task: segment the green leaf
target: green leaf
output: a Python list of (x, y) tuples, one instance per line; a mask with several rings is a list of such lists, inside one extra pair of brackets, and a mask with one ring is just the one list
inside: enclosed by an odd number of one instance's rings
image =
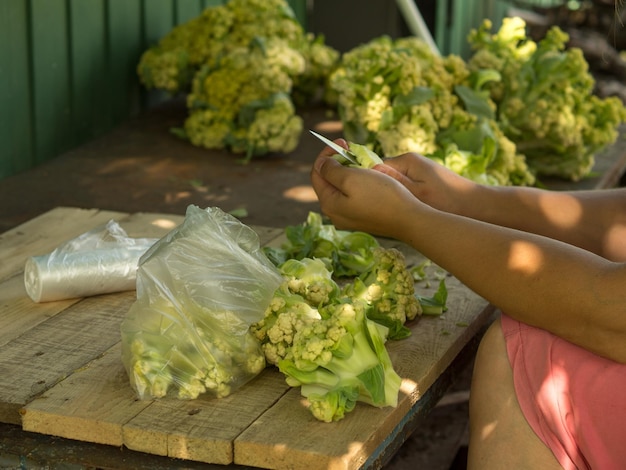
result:
[(380, 363), (356, 376), (361, 382), (364, 388), (369, 394), (372, 400), (375, 405), (381, 405), (385, 403), (385, 377), (383, 365)]
[(426, 297), (416, 294), (415, 296), (422, 307), (422, 313), (426, 315), (440, 315), (447, 310), (447, 305), (446, 307), (448, 293), (446, 288), (445, 279), (441, 279), (438, 289), (432, 297)]
[(487, 96), (468, 87), (463, 85), (456, 85), (454, 89), (456, 93), (462, 101), (467, 111), (472, 114), (489, 119), (494, 119), (495, 115), (494, 111), (491, 107)]
[(493, 69), (481, 69), (474, 73), (471, 78), (473, 82), (473, 89), (477, 91), (482, 91), (484, 85), (490, 82), (498, 82), (502, 79), (501, 75), (497, 70)]
[(439, 133), (437, 140), (438, 144), (444, 147), (448, 144), (453, 143), (461, 150), (469, 151), (475, 154), (482, 154), (491, 148), (485, 148), (485, 143), (487, 139), (492, 141), (493, 143), (497, 142), (496, 137), (489, 121), (481, 118), (476, 125), (469, 129), (458, 129), (453, 127)]
[(176, 127), (171, 127), (169, 130), (171, 134), (172, 134), (182, 139), (187, 140), (188, 140), (188, 136), (184, 128)]
[(265, 55), (267, 51), (266, 44), (266, 40), (264, 37), (260, 36), (254, 36), (250, 42), (250, 47), (252, 48), (256, 48), (260, 49), (263, 53)]
[(242, 207), (229, 211), (229, 214), (235, 217), (239, 218), (243, 218), (248, 216), (248, 212), (246, 208)]
[(391, 126), (405, 115), (410, 112), (411, 107), (423, 104), (434, 97), (435, 95), (434, 91), (428, 87), (419, 86), (412, 89), (412, 91), (405, 95), (398, 95), (393, 100), (391, 109), (392, 113), (391, 116), (387, 113), (384, 112), (381, 121), (381, 129), (389, 128)]
[(393, 106), (404, 106), (409, 107), (422, 104), (426, 102), (435, 96), (435, 92), (429, 87), (419, 86), (414, 88), (408, 94), (404, 95), (399, 95), (394, 98), (393, 102)]
[(396, 108), (386, 108), (381, 114), (381, 118), (379, 126), (379, 131), (386, 130), (392, 127), (402, 116), (400, 113), (400, 110), (396, 110)]

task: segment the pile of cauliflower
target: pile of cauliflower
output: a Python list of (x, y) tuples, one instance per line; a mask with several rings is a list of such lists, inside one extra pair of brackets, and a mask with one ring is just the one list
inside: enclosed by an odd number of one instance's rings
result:
[[(264, 251), (281, 273), (283, 280), (266, 309), (264, 317), (250, 327), (250, 331), (259, 341), (267, 364), (276, 367), (284, 374), (287, 384), (300, 388), (301, 395), (307, 398), (309, 410), (316, 419), (326, 422), (342, 420), (360, 402), (377, 407), (397, 406), (401, 378), (395, 371), (385, 344), (389, 340), (398, 340), (410, 336), (411, 330), (405, 325), (423, 315), (422, 302), (433, 302), (433, 298), (426, 299), (415, 292), (415, 280), (403, 254), (398, 249), (382, 247), (374, 237), (366, 233), (337, 230), (332, 224), (324, 222), (320, 214), (311, 212), (304, 223), (286, 228), (287, 241), (280, 247), (265, 247)], [(439, 300), (440, 314), (445, 308), (445, 298)]]
[(200, 16), (176, 27), (152, 47), (142, 54), (137, 69), (141, 83), (148, 89), (160, 89), (172, 94), (186, 93), (189, 114), (178, 134), (188, 139), (194, 145), (210, 149), (226, 149), (234, 153), (244, 155), (244, 160), (270, 153), (288, 153), (296, 148), (303, 128), (301, 117), (296, 114), (296, 106), (317, 98), (323, 93), (325, 81), (339, 58), (339, 52), (324, 44), (323, 37), (306, 33), (285, 0), (230, 0), (222, 5), (205, 9)]

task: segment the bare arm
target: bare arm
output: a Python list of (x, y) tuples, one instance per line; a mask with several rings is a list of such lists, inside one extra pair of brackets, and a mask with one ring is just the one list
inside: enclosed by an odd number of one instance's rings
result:
[[(495, 224), (498, 216), (491, 215), (484, 209), (476, 208), (488, 222), (473, 219), (469, 209), (462, 214), (461, 204), (449, 195), (430, 205), (422, 203), (405, 184), (398, 184), (398, 178), (390, 178), (375, 171), (346, 168), (322, 156), (317, 161), (311, 177), (323, 210), (339, 227), (362, 230), (399, 239), (413, 246), (427, 257), (452, 273), (470, 288), (513, 317), (532, 325), (539, 326), (598, 354), (626, 363), (626, 264), (611, 261), (589, 251), (549, 237)], [(501, 210), (518, 206), (515, 193), (504, 194)], [(459, 190), (467, 191), (465, 200), (481, 201), (479, 195), (469, 196), (474, 187), (458, 180)], [(528, 214), (534, 212), (533, 205), (528, 203)], [(525, 230), (531, 229), (523, 223), (517, 223)], [(597, 215), (592, 214), (588, 220), (596, 220)], [(599, 204), (592, 199), (587, 204)], [(613, 249), (622, 254), (622, 249)]]
[(435, 208), (495, 224), (550, 237), (585, 249), (612, 260), (626, 261), (626, 189), (560, 192), (543, 190), (537, 188), (480, 186), (465, 179), (426, 158), (413, 154), (408, 154), (387, 160), (387, 165), (378, 169), (399, 180), (417, 197)]
[(582, 191), (562, 192), (548, 191), (534, 188), (506, 187), (490, 188), (482, 187), (477, 190), (475, 199), (470, 202), (475, 206), (468, 209), (468, 215), (499, 225), (518, 229), (542, 235), (580, 247), (611, 260), (626, 261), (626, 188), (600, 191)]

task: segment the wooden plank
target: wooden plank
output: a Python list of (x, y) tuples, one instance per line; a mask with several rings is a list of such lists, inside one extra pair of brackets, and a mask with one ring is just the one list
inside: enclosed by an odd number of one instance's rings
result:
[(31, 107), (32, 99), (30, 88), (31, 71), (29, 62), (28, 27), (27, 4), (22, 0), (5, 0), (0, 3), (0, 45), (0, 82), (0, 179), (31, 167), (34, 161), (33, 134)]
[(439, 0), (437, 2), (435, 16), (435, 29), (433, 34), (437, 45), (442, 54), (446, 55), (450, 53), (450, 37), (451, 9), (451, 2)]
[(43, 392), (106, 351), (120, 340), (119, 324), (135, 298), (135, 292), (121, 293), (87, 298), (24, 333), (14, 340), (0, 347), (0, 421), (19, 425), (19, 409)]
[[(407, 339), (387, 343), (395, 370), (403, 378), (398, 407), (379, 409), (360, 403), (347, 419), (333, 423), (332, 438), (328, 434), (328, 425), (315, 420), (306, 409), (297, 389), (288, 393), (235, 440), (235, 463), (266, 468), (354, 469), (359, 468), (367, 459), (369, 455), (388, 435), (449, 365), (467, 342), (487, 320), (493, 310), (483, 299), (468, 291), (455, 278), (448, 278), (447, 283), (450, 297), (448, 312), (439, 317), (423, 317), (411, 325), (412, 335)], [(290, 417), (290, 425), (284, 421), (286, 416)], [(306, 434), (297, 430), (306, 427)]]
[(101, 211), (97, 209), (84, 209), (66, 208), (60, 207), (48, 212), (0, 235), (0, 258), (2, 262), (0, 266), (0, 281), (23, 271), (25, 261), (31, 256), (46, 254), (65, 241), (69, 240), (114, 218), (124, 216), (124, 213), (109, 211)]
[(388, 410), (365, 406), (357, 406), (346, 419), (330, 424), (317, 421), (305, 407), (305, 403), (297, 389), (292, 389), (240, 436), (235, 440), (235, 463), (257, 467), (279, 469), (297, 468), (334, 470), (341, 469), (358, 469), (364, 463), (367, 453), (373, 450), (373, 443), (368, 443), (365, 436), (378, 433), (378, 427), (383, 430)]
[(77, 371), (25, 407), (22, 412), (22, 426), (24, 430), (89, 442), (119, 446), (123, 445), (122, 426), (152, 403), (148, 400), (136, 400), (134, 391), (129, 385), (128, 377), (121, 361), (121, 343), (117, 343), (102, 356)]
[(184, 219), (183, 215), (156, 213), (147, 213), (139, 212), (115, 219), (125, 231), (129, 237), (138, 238), (160, 238), (178, 226)]
[(184, 401), (173, 399), (162, 399), (156, 401), (123, 427), (124, 445), (130, 449), (148, 453), (210, 463), (227, 464), (233, 462), (233, 440), (279, 399), (289, 388), (286, 384), (282, 375), (277, 370), (269, 368), (235, 393), (220, 399), (206, 395), (191, 401)]
[(35, 133), (36, 140), (35, 145), (36, 161), (40, 163), (58, 155), (69, 147), (71, 139), (71, 96), (70, 92), (71, 82), (68, 48), (67, 23), (67, 14), (65, 0), (31, 0), (30, 5), (31, 21), (33, 78)]
[[(20, 273), (0, 283), (0, 323), (0, 347), (19, 337), (23, 333), (35, 327), (79, 301), (81, 299), (72, 299), (53, 302), (35, 303), (28, 297), (25, 291), (23, 274)], [(3, 358), (0, 350), (0, 360)]]

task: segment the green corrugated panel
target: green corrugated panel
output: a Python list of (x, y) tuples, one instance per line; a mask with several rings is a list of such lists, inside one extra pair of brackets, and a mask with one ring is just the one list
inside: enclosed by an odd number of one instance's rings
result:
[(476, 11), (480, 1), (474, 0), (470, 1), (466, 0), (455, 0), (453, 4), (453, 20), (450, 31), (450, 52), (467, 58), (467, 35), (471, 28), (475, 18)]
[(204, 8), (221, 5), (225, 3), (227, 1), (225, 0), (202, 0), (203, 8)]
[(178, 24), (184, 23), (189, 20), (200, 15), (200, 14), (204, 8), (203, 2), (199, 0), (175, 0), (175, 23)]
[(566, 3), (566, 0), (514, 0), (513, 4), (517, 6), (528, 8), (535, 8), (533, 7), (542, 8), (551, 8), (560, 6)]
[(288, 0), (289, 4), (293, 10), (296, 17), (305, 30), (307, 27), (307, 14), (308, 16), (307, 8), (307, 4), (306, 0)]
[(110, 85), (113, 92), (110, 96), (111, 100), (111, 114), (114, 121), (118, 122), (127, 117), (136, 114), (140, 109), (140, 98), (141, 94), (136, 72), (136, 66), (144, 49), (142, 33), (142, 15), (141, 0), (108, 0), (107, 18), (109, 27), (108, 36), (108, 44), (110, 71)]
[(468, 35), (472, 29), (476, 28), (487, 18), (492, 21), (494, 29), (499, 27), (513, 0), (440, 0), (437, 4), (435, 32), (435, 39), (442, 53), (447, 54), (456, 54), (467, 59), (471, 53), (471, 49), (467, 40)]
[(1, 0), (0, 5), (0, 46), (0, 81), (0, 179), (31, 167), (34, 163), (34, 154), (32, 125), (30, 82), (31, 77), (28, 48), (28, 21), (26, 4), (21, 0)]
[(441, 53), (445, 55), (449, 53), (450, 49), (448, 31), (451, 18), (451, 4), (446, 0), (438, 0), (438, 1), (435, 13), (435, 18), (434, 39)]
[(31, 39), (32, 43), (31, 56), (33, 67), (33, 86), (35, 145), (36, 162), (40, 163), (68, 149), (72, 140), (71, 131), (72, 120), (71, 113), (71, 83), (67, 16), (65, 0), (31, 0)]
[(71, 70), (71, 92), (73, 135), (73, 142), (83, 142), (100, 134), (109, 128), (113, 123), (110, 113), (106, 113), (111, 93), (108, 78), (108, 69), (105, 14), (106, 10), (105, 0), (91, 0), (87, 3), (83, 0), (70, 0), (69, 18)]
[(148, 0), (143, 5), (143, 21), (145, 26), (144, 31), (144, 47), (149, 47), (155, 44), (172, 29), (175, 24), (175, 9), (171, 0)]

